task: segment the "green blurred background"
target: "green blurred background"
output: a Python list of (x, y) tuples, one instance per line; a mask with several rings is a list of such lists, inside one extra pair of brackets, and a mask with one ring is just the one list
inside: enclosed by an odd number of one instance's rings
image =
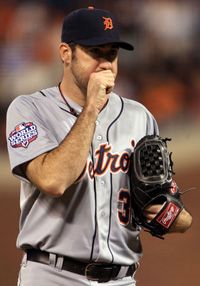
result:
[(0, 12), (0, 148), (0, 285), (9, 286), (16, 285), (17, 277), (21, 256), (21, 252), (14, 247), (18, 230), (19, 208), (19, 182), (11, 176), (6, 148), (5, 133), (6, 110), (11, 101), (20, 94), (27, 94), (39, 89), (55, 85), (59, 82), (62, 74), (62, 68), (58, 54), (58, 47), (60, 39), (60, 30), (63, 16), (74, 9), (95, 5), (96, 7), (110, 10), (116, 15), (120, 23), (123, 37), (134, 44), (135, 48), (134, 54), (120, 51), (119, 74), (115, 91), (126, 97), (142, 102), (154, 115), (158, 122), (162, 136), (172, 138), (169, 148), (173, 153), (176, 173), (175, 177), (180, 187), (183, 191), (196, 186), (196, 190), (188, 193), (182, 198), (194, 218), (192, 228), (187, 233), (182, 235), (178, 234), (170, 235), (163, 241), (142, 233), (144, 256), (137, 274), (138, 286), (152, 285), (157, 286), (186, 286), (199, 284), (199, 262), (200, 220), (199, 216), (200, 188), (200, 95), (200, 0), (129, 0), (69, 1), (65, 0), (23, 1), (8, 1), (1, 1)]

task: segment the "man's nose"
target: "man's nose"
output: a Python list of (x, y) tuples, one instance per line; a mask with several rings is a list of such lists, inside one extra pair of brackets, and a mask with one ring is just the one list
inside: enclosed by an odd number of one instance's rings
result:
[(98, 61), (100, 61), (99, 68), (99, 69), (104, 70), (112, 70), (112, 66), (111, 62), (110, 62), (106, 59), (102, 58)]

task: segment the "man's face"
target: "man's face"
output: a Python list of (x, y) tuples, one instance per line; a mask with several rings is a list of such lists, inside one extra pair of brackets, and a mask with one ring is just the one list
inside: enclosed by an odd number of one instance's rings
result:
[(82, 92), (86, 93), (88, 83), (91, 73), (98, 72), (110, 69), (116, 79), (117, 74), (118, 52), (119, 48), (113, 44), (107, 44), (107, 45), (88, 47), (77, 45), (72, 57), (71, 66), (71, 71), (75, 84), (80, 88)]

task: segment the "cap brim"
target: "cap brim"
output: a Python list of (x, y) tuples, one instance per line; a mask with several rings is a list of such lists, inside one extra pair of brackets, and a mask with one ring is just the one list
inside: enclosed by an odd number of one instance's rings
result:
[(112, 44), (110, 43), (116, 44), (121, 48), (127, 50), (132, 51), (134, 50), (134, 46), (127, 42), (122, 41), (118, 41), (110, 39), (92, 38), (94, 39), (84, 39), (76, 40), (75, 43), (78, 44), (85, 46), (98, 46), (108, 44)]

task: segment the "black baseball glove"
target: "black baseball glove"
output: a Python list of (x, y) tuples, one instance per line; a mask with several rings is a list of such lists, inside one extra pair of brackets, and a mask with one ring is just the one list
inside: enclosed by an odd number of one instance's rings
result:
[[(162, 238), (169, 230), (171, 226), (178, 216), (184, 206), (180, 198), (180, 193), (176, 183), (172, 180), (173, 170), (173, 163), (171, 157), (171, 153), (168, 152), (167, 147), (167, 141), (172, 139), (164, 139), (156, 135), (147, 135), (140, 140), (136, 145), (132, 156), (130, 172), (131, 194), (131, 201), (133, 214), (133, 218), (136, 224), (148, 231), (154, 236)], [(148, 206), (157, 204), (163, 205), (162, 207), (155, 217), (152, 221), (148, 221), (145, 215), (145, 210)]]

